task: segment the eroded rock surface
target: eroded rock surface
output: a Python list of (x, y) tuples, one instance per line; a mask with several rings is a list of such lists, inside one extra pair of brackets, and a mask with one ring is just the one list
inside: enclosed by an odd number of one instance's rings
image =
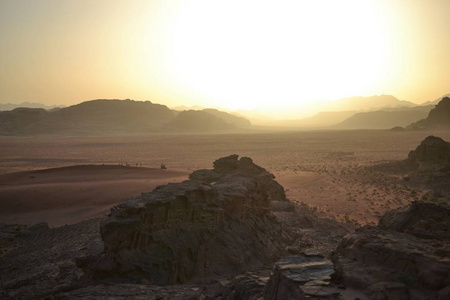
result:
[(439, 299), (440, 295), (445, 294), (450, 284), (450, 253), (449, 224), (450, 208), (428, 203), (413, 203), (410, 208), (404, 208), (389, 212), (381, 219), (378, 226), (370, 227), (364, 227), (344, 237), (337, 247), (332, 257), (338, 276), (345, 285), (363, 290), (372, 299)]
[(101, 228), (101, 233), (105, 248), (104, 256), (85, 266), (86, 272), (91, 272), (96, 278), (115, 277), (128, 278), (135, 282), (144, 279), (157, 284), (168, 284), (183, 283), (195, 277), (197, 280), (218, 275), (235, 274), (272, 263), (286, 253), (285, 244), (290, 238), (270, 211), (270, 201), (286, 201), (284, 190), (274, 179), (273, 175), (244, 157), (239, 160), (237, 154), (214, 161), (214, 170), (200, 170), (190, 174), (190, 180), (158, 187), (154, 191), (124, 202), (111, 210), (111, 214)]
[(266, 287), (264, 295), (264, 299), (270, 300), (293, 299), (306, 299), (310, 298), (317, 299), (339, 299), (340, 292), (338, 288), (331, 283), (331, 277), (334, 273), (334, 267), (330, 260), (326, 260), (322, 255), (305, 255), (285, 257), (276, 263), (274, 267), (273, 272)]
[(0, 264), (0, 299), (40, 299), (72, 288), (78, 285), (84, 273), (76, 264), (75, 260), (80, 257), (98, 255), (103, 251), (103, 244), (100, 238), (99, 229), (100, 219), (94, 219), (72, 225), (49, 229), (46, 223), (41, 223), (31, 227), (23, 225), (10, 225), (0, 224), (0, 242), (1, 247)]
[(429, 136), (424, 140), (421, 143), (415, 150), (409, 153), (407, 161), (412, 163), (420, 169), (442, 169), (450, 166), (450, 143), (446, 142), (441, 138), (433, 136)]

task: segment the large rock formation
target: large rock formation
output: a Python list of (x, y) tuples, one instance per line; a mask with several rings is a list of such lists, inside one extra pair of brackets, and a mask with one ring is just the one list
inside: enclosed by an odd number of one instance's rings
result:
[(436, 106), (435, 108), (430, 111), (428, 117), (412, 124), (407, 127), (413, 129), (441, 128), (450, 128), (450, 97), (444, 97)]
[(421, 144), (414, 150), (409, 153), (407, 161), (415, 165), (420, 169), (440, 169), (445, 168), (450, 166), (450, 143), (446, 142), (441, 138), (432, 136), (430, 136), (421, 142)]
[(332, 257), (339, 278), (345, 285), (363, 290), (372, 299), (448, 299), (450, 282), (450, 207), (442, 207), (428, 203), (413, 203), (411, 207), (389, 212), (380, 221), (377, 227), (364, 227), (344, 237), (337, 247)]
[(190, 174), (190, 180), (158, 187), (154, 191), (132, 199), (112, 208), (110, 215), (101, 228), (101, 234), (105, 248), (103, 256), (94, 263), (85, 267), (86, 272), (92, 272), (95, 277), (112, 277), (117, 276), (135, 281), (144, 279), (156, 284), (169, 284), (186, 282), (194, 277), (198, 279), (218, 275), (234, 274), (256, 267), (262, 267), (279, 259), (285, 252), (285, 243), (289, 238), (283, 230), (281, 225), (270, 212), (270, 201), (286, 201), (284, 190), (274, 179), (273, 175), (253, 163), (251, 159), (243, 157), (239, 161), (237, 154), (214, 161), (214, 170), (200, 170)]

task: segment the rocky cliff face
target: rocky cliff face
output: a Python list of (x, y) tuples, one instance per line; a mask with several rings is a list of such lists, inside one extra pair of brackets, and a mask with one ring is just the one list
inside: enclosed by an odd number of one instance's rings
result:
[(430, 111), (427, 118), (414, 123), (408, 126), (408, 128), (413, 129), (423, 129), (440, 127), (445, 128), (450, 128), (450, 97), (444, 97), (436, 106), (435, 108)]
[(338, 276), (345, 285), (363, 290), (372, 299), (446, 299), (450, 294), (450, 240), (449, 233), (450, 208), (428, 203), (413, 203), (410, 207), (392, 211), (385, 215), (376, 227), (364, 227), (344, 237), (337, 247), (332, 257)]
[(112, 208), (110, 215), (101, 228), (101, 234), (105, 247), (105, 251), (102, 257), (85, 269), (97, 277), (111, 277), (118, 276), (136, 280), (144, 279), (156, 284), (169, 284), (186, 282), (190, 279), (216, 275), (233, 274), (272, 263), (285, 253), (285, 241), (289, 239), (269, 209), (271, 201), (287, 201), (282, 187), (274, 180), (274, 176), (262, 168), (254, 164), (250, 158), (243, 158), (239, 160), (237, 154), (214, 161), (214, 170), (200, 170), (190, 174), (190, 180), (158, 187), (154, 191), (132, 199)]
[(444, 97), (438, 104), (435, 109), (431, 110), (427, 119), (433, 124), (441, 124), (450, 125), (450, 98), (448, 97)]

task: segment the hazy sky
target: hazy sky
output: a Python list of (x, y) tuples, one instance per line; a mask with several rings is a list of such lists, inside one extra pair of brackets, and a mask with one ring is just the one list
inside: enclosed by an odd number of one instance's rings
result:
[(0, 103), (25, 101), (67, 105), (98, 98), (128, 98), (151, 101), (168, 105), (197, 105), (235, 108), (312, 107), (316, 99), (334, 99), (342, 97), (360, 95), (392, 94), (400, 99), (421, 103), (450, 92), (450, 1), (446, 0), (302, 1), (190, 1), (46, 0), (0, 0)]

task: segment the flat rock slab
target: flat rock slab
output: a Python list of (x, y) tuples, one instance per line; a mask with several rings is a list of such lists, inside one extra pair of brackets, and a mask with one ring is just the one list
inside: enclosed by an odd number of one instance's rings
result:
[(331, 261), (325, 259), (323, 256), (314, 254), (310, 255), (305, 255), (286, 257), (282, 259), (275, 264), (272, 276), (270, 278), (265, 291), (264, 298), (273, 300), (278, 299), (304, 299), (308, 298), (339, 299), (340, 290), (331, 283), (331, 277), (334, 273), (334, 267)]

